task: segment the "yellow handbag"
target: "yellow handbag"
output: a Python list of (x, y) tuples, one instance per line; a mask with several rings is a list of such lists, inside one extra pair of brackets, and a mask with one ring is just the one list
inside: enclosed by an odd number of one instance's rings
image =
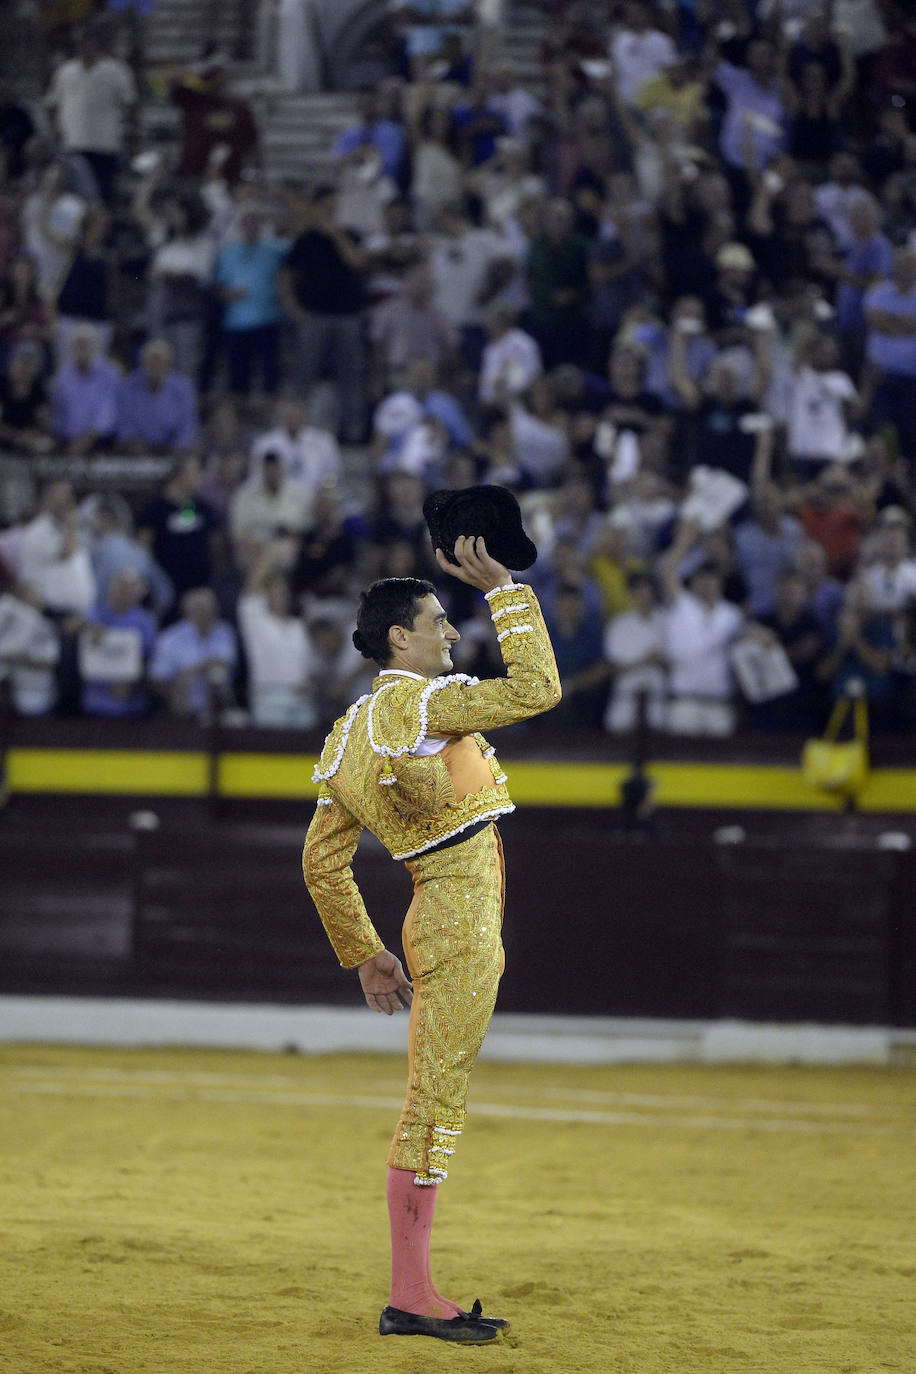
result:
[[(805, 782), (816, 788), (849, 797), (855, 796), (864, 785), (869, 770), (867, 705), (863, 696), (853, 698), (846, 696), (837, 701), (823, 736), (806, 742), (802, 754), (802, 772)], [(853, 736), (849, 741), (840, 742), (837, 737), (851, 706), (853, 710)]]

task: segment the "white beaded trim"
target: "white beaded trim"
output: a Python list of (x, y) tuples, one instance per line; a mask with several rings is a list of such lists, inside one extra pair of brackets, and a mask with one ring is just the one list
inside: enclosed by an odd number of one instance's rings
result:
[(530, 603), (514, 603), (506, 607), (491, 612), (491, 618), (494, 622), (498, 619), (511, 613), (524, 611), (530, 609)]
[(396, 784), (397, 780), (396, 776), (383, 777), (379, 776), (378, 781), (379, 785), (386, 786), (392, 786)]
[(437, 1186), (439, 1182), (439, 1178), (424, 1178), (416, 1174), (413, 1181), (416, 1186), (422, 1186), (426, 1187), (433, 1186)]
[(488, 601), (493, 597), (503, 592), (518, 590), (522, 590), (524, 585), (511, 582), (490, 590), (484, 594)]
[(503, 631), (497, 635), (497, 642), (500, 642), (510, 635), (514, 634), (533, 633), (535, 628), (530, 624), (519, 626), (513, 626)]
[(396, 860), (404, 860), (421, 855), (428, 849), (439, 844), (480, 821), (491, 819), (501, 815), (508, 814), (516, 809), (514, 803), (509, 803), (505, 805), (477, 815), (448, 833), (430, 841), (425, 845), (411, 851), (391, 855)]
[(459, 1136), (462, 1132), (459, 1130), (454, 1130), (437, 1126), (434, 1126), (432, 1132), (452, 1136)]
[(483, 753), (483, 758), (487, 759), (494, 756), (495, 752), (495, 748), (493, 746), (489, 746)]
[(350, 706), (344, 722), (342, 740), (330, 768), (325, 772), (321, 772), (317, 763), (312, 776), (313, 782), (327, 781), (335, 774), (339, 767), (343, 757), (350, 732), (357, 713), (361, 706), (370, 699), (370, 694), (365, 694)]
[(333, 804), (333, 797), (319, 797), (316, 801), (316, 805), (321, 806), (327, 806)]
[(414, 750), (426, 739), (428, 728), (428, 713), (427, 706), (429, 698), (433, 693), (444, 688), (457, 681), (472, 685), (479, 684), (479, 678), (463, 674), (452, 674), (431, 679), (421, 693), (417, 703), (420, 720), (420, 730), (415, 740), (396, 748), (392, 748), (377, 741), (374, 734), (374, 709), (377, 699), (381, 694), (397, 684), (393, 682), (384, 684), (372, 695), (367, 715), (367, 726), (369, 741), (373, 752), (392, 759), (397, 758)]
[(499, 785), (507, 781), (507, 776), (504, 772), (494, 778), (495, 785)]

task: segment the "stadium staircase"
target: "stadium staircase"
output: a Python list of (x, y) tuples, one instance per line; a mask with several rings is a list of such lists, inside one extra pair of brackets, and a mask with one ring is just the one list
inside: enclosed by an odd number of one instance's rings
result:
[[(270, 50), (275, 4), (258, 5), (242, 0), (225, 0), (219, 4), (197, 0), (159, 0), (145, 26), (145, 55), (149, 70), (171, 63), (190, 63), (198, 59), (207, 43), (213, 43), (232, 60), (233, 88), (252, 102), (261, 129), (264, 167), (271, 179), (286, 178), (314, 185), (331, 171), (331, 150), (340, 132), (355, 121), (357, 100), (354, 90), (328, 90), (315, 93), (288, 93), (269, 70), (265, 54)], [(515, 67), (521, 81), (536, 93), (543, 91), (544, 81), (539, 59), (540, 47), (549, 25), (543, 10), (535, 0), (506, 0), (505, 28), (497, 51)], [(177, 132), (177, 113), (163, 100), (152, 99), (144, 112), (142, 128), (149, 136), (164, 140)]]

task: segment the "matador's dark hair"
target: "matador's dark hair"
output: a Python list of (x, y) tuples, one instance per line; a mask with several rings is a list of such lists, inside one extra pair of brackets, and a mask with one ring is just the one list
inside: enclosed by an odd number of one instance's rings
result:
[(353, 644), (365, 658), (374, 660), (382, 669), (391, 662), (391, 649), (388, 638), (388, 631), (393, 624), (408, 629), (413, 629), (419, 601), (436, 591), (433, 584), (423, 579), (405, 577), (383, 579), (375, 582), (362, 594), (357, 614), (357, 627), (352, 636)]

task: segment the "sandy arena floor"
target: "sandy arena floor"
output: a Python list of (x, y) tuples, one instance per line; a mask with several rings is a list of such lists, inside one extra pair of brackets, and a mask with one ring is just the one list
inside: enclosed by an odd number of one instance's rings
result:
[(480, 1064), (475, 1072), (469, 1122), (440, 1195), (434, 1242), (434, 1276), (444, 1293), (511, 1319), (512, 1331), (494, 1346), (462, 1348), (424, 1339), (378, 1337), (375, 1326), (388, 1286), (384, 1159), (402, 1090), (403, 1064), (389, 1057), (0, 1047), (0, 1369), (3, 1374), (172, 1374), (434, 1374), (462, 1370), (501, 1374), (913, 1374), (916, 1346), (916, 1074), (904, 1071), (614, 1066), (582, 1068)]

